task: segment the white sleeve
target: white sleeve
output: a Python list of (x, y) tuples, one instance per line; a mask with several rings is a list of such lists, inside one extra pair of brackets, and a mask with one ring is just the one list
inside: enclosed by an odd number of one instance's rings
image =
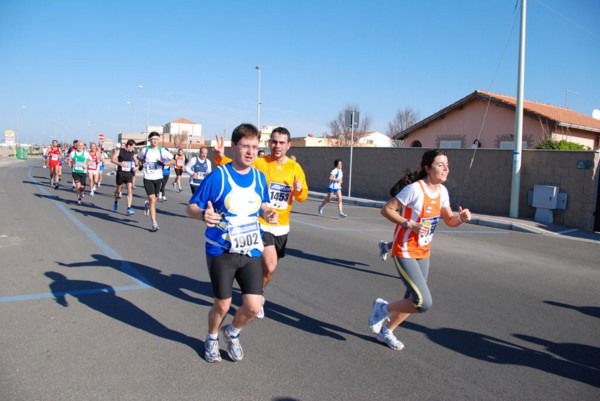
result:
[(420, 194), (416, 191), (418, 184), (415, 182), (403, 188), (396, 196), (398, 200), (402, 205), (411, 207), (415, 200), (417, 200)]
[(449, 207), (450, 206), (450, 202), (449, 195), (447, 188), (443, 185), (441, 185), (441, 208)]
[(196, 157), (192, 157), (185, 166), (185, 170), (191, 177), (194, 173), (192, 167), (196, 162)]
[(162, 148), (161, 157), (169, 160), (173, 159), (174, 156), (169, 151), (164, 148)]
[(212, 170), (211, 161), (207, 159), (206, 161), (207, 163), (207, 169), (206, 174), (209, 174)]

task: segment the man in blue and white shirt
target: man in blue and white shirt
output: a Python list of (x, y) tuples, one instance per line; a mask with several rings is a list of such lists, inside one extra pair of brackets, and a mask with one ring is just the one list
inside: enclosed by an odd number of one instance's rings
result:
[[(262, 307), (262, 252), (264, 247), (258, 215), (272, 224), (277, 224), (279, 214), (269, 208), (269, 194), (265, 176), (262, 172), (251, 166), (257, 156), (260, 133), (252, 124), (242, 124), (232, 131), (232, 162), (219, 167), (205, 178), (197, 191), (193, 194), (187, 209), (188, 216), (206, 222), (205, 240), (207, 263), (215, 301), (208, 315), (208, 331), (205, 344), (205, 359), (209, 362), (216, 362), (221, 360), (219, 349), (219, 333), (225, 339), (229, 356), (234, 362), (243, 359), (243, 351), (239, 339), (239, 332), (253, 320)], [(233, 280), (238, 282), (242, 295), (242, 304), (237, 310), (231, 324), (220, 327), (231, 307)]]
[(202, 147), (198, 155), (191, 158), (188, 162), (185, 167), (185, 171), (190, 175), (190, 189), (193, 195), (204, 179), (212, 170), (212, 166), (210, 160), (207, 159), (208, 151), (207, 147)]

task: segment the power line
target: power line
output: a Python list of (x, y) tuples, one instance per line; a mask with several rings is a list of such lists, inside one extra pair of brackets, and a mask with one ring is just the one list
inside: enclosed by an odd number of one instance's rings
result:
[(541, 0), (537, 0), (537, 2), (558, 16), (562, 18), (573, 25), (599, 39), (600, 39), (600, 35), (590, 30), (578, 23), (564, 15), (559, 12), (546, 4), (542, 1)]

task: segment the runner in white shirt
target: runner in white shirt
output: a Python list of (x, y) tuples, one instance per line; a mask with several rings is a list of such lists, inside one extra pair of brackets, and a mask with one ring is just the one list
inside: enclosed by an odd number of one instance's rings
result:
[(145, 202), (145, 214), (150, 215), (152, 222), (152, 226), (151, 231), (156, 232), (159, 228), (156, 218), (156, 201), (162, 185), (163, 175), (163, 166), (171, 165), (175, 163), (173, 156), (170, 152), (158, 145), (158, 141), (161, 136), (156, 132), (151, 132), (149, 136), (150, 145), (142, 150), (138, 158), (143, 164), (144, 186), (149, 199)]

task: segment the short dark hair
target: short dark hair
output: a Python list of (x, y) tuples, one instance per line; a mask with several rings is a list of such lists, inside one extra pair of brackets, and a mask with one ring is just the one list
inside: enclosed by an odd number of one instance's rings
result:
[(289, 131), (284, 127), (278, 127), (272, 130), (271, 136), (274, 134), (281, 134), (287, 136), (288, 141), (290, 141), (291, 137), (291, 135)]
[(158, 132), (154, 131), (150, 133), (148, 137), (149, 139), (154, 137), (158, 137), (161, 135)]
[(137, 144), (136, 143), (135, 140), (131, 139), (130, 139), (126, 142), (126, 146), (133, 145)]
[(239, 125), (233, 130), (231, 140), (236, 146), (242, 138), (249, 137), (253, 137), (260, 138), (260, 134), (258, 130), (254, 125), (248, 123), (244, 123)]
[(336, 159), (334, 162), (334, 167), (338, 167), (336, 166), (343, 160)]

